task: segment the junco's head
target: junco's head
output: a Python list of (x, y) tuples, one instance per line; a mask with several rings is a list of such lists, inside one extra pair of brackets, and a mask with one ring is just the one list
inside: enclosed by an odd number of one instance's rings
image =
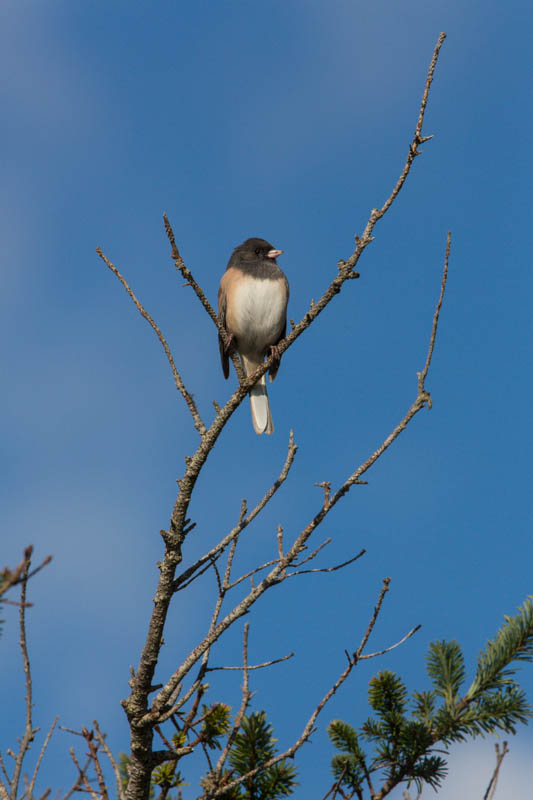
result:
[(276, 249), (267, 241), (261, 238), (253, 237), (248, 239), (240, 245), (234, 250), (230, 261), (234, 263), (243, 262), (250, 262), (267, 259), (275, 263), (276, 258), (283, 253), (283, 250)]

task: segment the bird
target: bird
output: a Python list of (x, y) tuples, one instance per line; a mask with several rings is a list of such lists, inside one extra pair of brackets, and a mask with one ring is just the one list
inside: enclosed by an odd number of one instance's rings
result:
[[(245, 374), (250, 375), (262, 364), (266, 356), (275, 356), (269, 370), (270, 381), (275, 379), (281, 361), (276, 347), (286, 334), (286, 314), (289, 295), (289, 282), (275, 260), (284, 252), (274, 247), (265, 239), (253, 237), (246, 240), (234, 249), (221, 280), (218, 295), (218, 318), (228, 335), (228, 340), (225, 344), (219, 333), (219, 345), (223, 374), (227, 380), (229, 376), (229, 355), (232, 350), (239, 354)], [(251, 416), (254, 429), (257, 434), (273, 434), (274, 428), (264, 374), (250, 391)]]

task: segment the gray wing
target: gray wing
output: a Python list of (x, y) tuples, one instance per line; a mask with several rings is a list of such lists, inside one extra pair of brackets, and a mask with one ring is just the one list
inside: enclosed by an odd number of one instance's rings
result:
[[(219, 320), (224, 327), (226, 327), (226, 294), (221, 285), (218, 292), (218, 316)], [(219, 348), (222, 368), (225, 379), (228, 379), (229, 375), (229, 357), (220, 333), (218, 337), (219, 343)]]

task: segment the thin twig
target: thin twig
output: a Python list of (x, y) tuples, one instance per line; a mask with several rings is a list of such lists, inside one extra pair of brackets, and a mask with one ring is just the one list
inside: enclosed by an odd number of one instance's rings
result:
[(495, 746), (496, 758), (496, 765), (492, 776), (486, 791), (483, 797), (483, 800), (493, 800), (495, 793), (500, 769), (503, 761), (509, 750), (507, 741), (504, 741), (501, 751), (497, 742)]
[(3, 774), (8, 784), (9, 785), (11, 781), (10, 780), (1, 751), (0, 752), (0, 767)]
[(101, 746), (108, 758), (111, 764), (115, 777), (118, 796), (119, 794), (119, 800), (124, 800), (125, 796), (122, 786), (122, 780), (117, 763), (111, 751), (106, 742), (105, 737), (100, 730), (98, 722), (94, 719), (93, 724), (95, 728), (96, 736)]
[(278, 556), (281, 560), (282, 559), (284, 554), (283, 551), (283, 527), (280, 525), (278, 525), (277, 530), (277, 538), (278, 552)]
[(322, 549), (323, 549), (327, 546), (333, 541), (331, 537), (329, 537), (314, 549), (310, 554), (300, 561), (295, 562), (293, 565), (295, 567), (300, 567), (314, 559)]
[(331, 481), (323, 481), (315, 483), (316, 486), (322, 488), (324, 493), (324, 504), (326, 507), (329, 502), (330, 493), (331, 487)]
[[(265, 668), (288, 660), (294, 657), (295, 654), (292, 652), (285, 656), (265, 662), (261, 664), (248, 666), (247, 669), (250, 671)], [(205, 672), (220, 671), (240, 671), (245, 668), (242, 666), (217, 666), (215, 667), (208, 667)]]
[(25, 680), (26, 693), (25, 697), (26, 715), (24, 734), (20, 740), (19, 752), (16, 756), (13, 775), (10, 790), (10, 800), (16, 800), (23, 762), (38, 729), (33, 729), (32, 714), (32, 681), (30, 664), (27, 646), (25, 618), (26, 614), (26, 599), (27, 585), (31, 562), (31, 551), (28, 547), (26, 551), (27, 556), (25, 560), (21, 580), (20, 606), (19, 611), (20, 646), (22, 655)]
[[(224, 342), (228, 343), (228, 335), (218, 316), (207, 299), (202, 289), (194, 278), (191, 271), (185, 264), (177, 246), (173, 230), (166, 214), (163, 217), (165, 230), (171, 246), (171, 255), (176, 268), (183, 276), (186, 282), (185, 286), (191, 286), (206, 311), (216, 326), (221, 337)], [(236, 354), (230, 350), (229, 354), (234, 365), (240, 384), (245, 379), (245, 375), (240, 360)]]
[(366, 549), (362, 549), (357, 555), (339, 564), (325, 568), (316, 568), (304, 570), (298, 570), (294, 572), (288, 573), (286, 577), (289, 578), (298, 575), (317, 573), (330, 573), (341, 569), (353, 563), (363, 556), (366, 552)]
[(358, 660), (371, 659), (383, 655), (391, 651), (401, 645), (415, 634), (422, 626), (418, 624), (396, 643), (380, 651), (365, 655), (360, 655)]
[(243, 665), (242, 667), (243, 675), (242, 696), (240, 708), (236, 716), (225, 746), (220, 756), (215, 769), (215, 779), (219, 780), (236, 736), (241, 726), (245, 714), (251, 699), (251, 694), (249, 690), (249, 680), (248, 649), (249, 623), (245, 623), (243, 637)]
[(427, 356), (423, 371), (418, 375), (419, 387), (419, 392), (424, 392), (424, 384), (432, 359), (441, 309), (444, 297), (446, 287), (451, 243), (451, 232), (448, 232), (447, 237), (444, 268), (441, 284), (441, 289), (440, 294), (434, 315)]
[(47, 555), (40, 565), (29, 571), (26, 578), (23, 577), (26, 563), (31, 557), (33, 553), (33, 546), (29, 545), (24, 552), (23, 560), (12, 570), (6, 567), (0, 574), (0, 597), (8, 591), (12, 587), (19, 584), (24, 580), (28, 580), (38, 573), (42, 569), (51, 562), (53, 556)]
[(186, 266), (182, 258), (176, 243), (174, 234), (167, 215), (163, 214), (164, 225), (171, 247), (172, 257), (174, 260), (176, 268), (179, 270), (189, 285), (192, 287), (200, 301), (216, 326), (219, 327), (219, 323), (218, 316), (210, 304), (201, 288), (194, 279), (191, 272)]
[(342, 782), (346, 774), (348, 768), (348, 764), (346, 762), (338, 779), (334, 782), (332, 786), (326, 794), (321, 800), (326, 800), (332, 794), (332, 800), (334, 800), (335, 796), (338, 792), (340, 788)]
[(358, 648), (354, 655), (355, 659), (359, 660), (372, 632), (380, 612), (385, 597), (389, 590), (391, 579), (389, 576), (383, 580), (383, 585), (372, 616), (366, 631)]
[(54, 730), (59, 718), (56, 716), (48, 732), (40, 752), (32, 777), (28, 790), (28, 800), (32, 800), (34, 791), (35, 784), (40, 767), (45, 753), (52, 736)]
[(159, 725), (156, 725), (154, 729), (157, 734), (158, 734), (165, 745), (170, 752), (174, 752), (176, 750), (175, 749), (165, 736)]
[(227, 588), (230, 589), (234, 588), (245, 580), (251, 577), (261, 571), (279, 562), (279, 559), (276, 558), (262, 564), (254, 568), (233, 581)]
[(203, 436), (206, 432), (206, 428), (200, 416), (192, 395), (188, 392), (182, 379), (176, 367), (172, 353), (168, 344), (163, 334), (151, 316), (145, 309), (133, 292), (126, 280), (112, 262), (107, 258), (99, 247), (95, 250), (108, 267), (116, 276), (122, 284), (143, 318), (148, 322), (156, 334), (163, 348), (170, 365), (176, 387), (182, 395), (186, 403), (193, 418), (194, 425), (198, 432)]
[(89, 748), (89, 753), (93, 761), (94, 767), (96, 774), (101, 797), (101, 800), (108, 800), (108, 794), (105, 781), (99, 760), (98, 751), (99, 741), (95, 744), (94, 732), (87, 729), (88, 728), (82, 727), (82, 733), (86, 741)]
[[(85, 791), (89, 793), (94, 800), (100, 800), (99, 796), (92, 788), (85, 772), (92, 761), (92, 756), (89, 756), (87, 764), (82, 770), (76, 757), (74, 749), (70, 747), (69, 753), (78, 771), (78, 779), (72, 791)], [(85, 790), (83, 787), (85, 784)]]

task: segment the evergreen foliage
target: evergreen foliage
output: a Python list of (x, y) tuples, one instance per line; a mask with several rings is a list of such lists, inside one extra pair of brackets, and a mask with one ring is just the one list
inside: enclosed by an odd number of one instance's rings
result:
[[(385, 797), (397, 784), (414, 782), (419, 792), (424, 782), (437, 789), (446, 775), (447, 763), (440, 753), (452, 742), (499, 732), (515, 733), (517, 724), (527, 723), (533, 712), (523, 691), (514, 678), (519, 662), (533, 661), (533, 603), (528, 598), (514, 617), (505, 617), (504, 625), (479, 655), (474, 681), (464, 696), (460, 694), (466, 675), (463, 653), (457, 641), (431, 643), (427, 656), (427, 672), (432, 684), (432, 690), (412, 693), (410, 700), (405, 685), (399, 676), (389, 671), (380, 672), (370, 680), (368, 695), (369, 703), (375, 714), (362, 725), (360, 734), (348, 723), (336, 720), (327, 728), (330, 739), (338, 751), (332, 759), (331, 766), (336, 783), (345, 789), (344, 796), (362, 798), (365, 787), (371, 787), (376, 776), (383, 782), (379, 797)], [(361, 746), (361, 742), (373, 745), (373, 755), (369, 758)]]
[[(277, 754), (276, 740), (273, 735), (273, 727), (266, 721), (266, 712), (262, 711), (251, 714), (243, 719), (240, 730), (235, 737), (230, 753), (229, 762), (235, 773), (232, 777), (242, 776), (273, 758)], [(296, 769), (284, 759), (276, 764), (261, 771), (244, 782), (238, 793), (230, 796), (244, 800), (276, 800), (291, 794), (297, 784), (296, 779)]]
[(203, 710), (204, 719), (202, 725), (201, 733), (202, 739), (210, 749), (221, 749), (220, 738), (229, 731), (231, 724), (230, 717), (231, 707), (222, 703), (216, 703), (210, 708), (204, 705)]

